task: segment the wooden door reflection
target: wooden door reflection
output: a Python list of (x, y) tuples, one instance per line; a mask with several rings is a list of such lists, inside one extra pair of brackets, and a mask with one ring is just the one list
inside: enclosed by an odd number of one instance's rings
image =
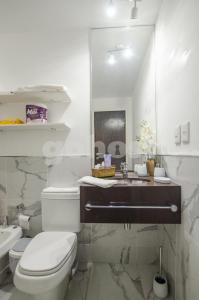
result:
[(94, 112), (94, 131), (95, 151), (94, 149), (95, 157), (95, 164), (100, 164), (103, 160), (103, 156), (106, 152), (112, 154), (112, 162), (116, 167), (116, 169), (120, 169), (120, 163), (126, 161), (126, 118), (125, 111), (103, 111), (99, 112)]

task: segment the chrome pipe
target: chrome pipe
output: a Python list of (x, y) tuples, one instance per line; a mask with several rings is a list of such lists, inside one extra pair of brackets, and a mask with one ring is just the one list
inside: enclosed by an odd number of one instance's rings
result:
[(113, 205), (93, 205), (89, 203), (88, 202), (85, 206), (85, 210), (87, 211), (91, 211), (93, 209), (157, 209), (170, 210), (171, 212), (176, 213), (178, 211), (178, 207), (176, 205), (164, 206), (135, 206), (121, 205), (117, 206)]
[(124, 230), (126, 231), (130, 231), (131, 229), (131, 224), (127, 223), (125, 223), (124, 226)]

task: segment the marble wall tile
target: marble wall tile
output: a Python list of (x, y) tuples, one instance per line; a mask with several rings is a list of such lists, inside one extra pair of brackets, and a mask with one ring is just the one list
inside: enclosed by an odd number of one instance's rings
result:
[(97, 262), (105, 262), (129, 264), (148, 264), (152, 263), (158, 259), (158, 250), (161, 244), (161, 240), (159, 236), (159, 227), (156, 225), (144, 225), (132, 224), (131, 230), (125, 231), (123, 224), (92, 224), (91, 245), (92, 261)]
[(191, 294), (191, 299), (195, 300), (198, 299), (199, 291), (198, 281), (199, 277), (199, 245), (197, 241), (190, 236), (188, 238), (189, 249), (189, 253), (188, 254), (186, 259), (187, 259), (187, 269), (184, 271), (187, 271), (187, 278), (185, 294), (186, 295), (186, 299), (190, 299), (189, 298)]
[(197, 279), (198, 273), (196, 269), (197, 263), (199, 260), (199, 178), (198, 174), (199, 166), (199, 158), (189, 157), (168, 157), (163, 158), (163, 164), (167, 171), (167, 175), (182, 186), (182, 224), (176, 226), (176, 239), (174, 236), (174, 230), (168, 231), (168, 227), (165, 226), (165, 247), (168, 252), (165, 267), (168, 273), (172, 276), (176, 289), (175, 293), (176, 295), (176, 300), (194, 300), (198, 299), (199, 288), (198, 286)]
[(176, 242), (176, 237), (177, 233), (176, 229), (176, 225), (170, 224), (168, 225), (162, 225), (163, 229), (163, 244), (162, 242), (163, 250), (163, 267), (166, 272), (169, 284), (169, 288), (170, 292), (171, 295), (175, 295), (175, 276), (174, 276), (176, 269), (176, 263), (175, 265), (177, 255)]
[(134, 226), (136, 234), (136, 238), (137, 246), (145, 246), (145, 247), (151, 244), (152, 245), (159, 245), (160, 240), (159, 233), (159, 227), (158, 225), (154, 225), (148, 224), (150, 225), (144, 224), (145, 225), (139, 224), (134, 225)]
[[(40, 200), (40, 196), (42, 189), (46, 186), (76, 186), (79, 178), (90, 173), (90, 158), (86, 156), (73, 156), (57, 158), (45, 159), (41, 157), (14, 157), (0, 158), (0, 183), (6, 186), (5, 195), (9, 211), (10, 220), (15, 220), (17, 214), (16, 205), (23, 202), (25, 206), (29, 206)], [(80, 261), (89, 261), (122, 264), (129, 264), (133, 265), (157, 263), (158, 257), (158, 249), (162, 242), (161, 227), (156, 225), (143, 225), (133, 224), (130, 231), (125, 231), (123, 224), (82, 224), (82, 228), (81, 232), (78, 236), (79, 244), (79, 255)], [(32, 237), (41, 230), (41, 216), (31, 218), (31, 229), (29, 233)]]
[[(22, 202), (27, 208), (34, 204), (40, 203), (41, 192), (45, 187), (50, 185), (59, 187), (64, 186), (72, 186), (77, 185), (77, 180), (90, 172), (90, 158), (85, 156), (72, 156), (70, 157), (54, 158), (48, 159), (41, 157), (0, 157), (0, 196), (1, 212), (4, 203), (3, 200), (6, 199), (6, 206), (8, 210), (9, 219), (11, 223), (16, 219), (17, 213), (16, 206)], [(41, 228), (41, 215), (40, 218), (31, 218), (31, 230), (35, 235)]]
[(55, 186), (59, 187), (72, 186), (77, 186), (77, 182), (80, 178), (89, 174), (90, 174), (91, 170), (91, 160), (89, 156), (72, 156), (68, 157), (58, 157), (50, 160), (46, 160), (46, 164), (48, 165), (48, 186)]
[(129, 263), (130, 259), (130, 255), (132, 251), (131, 247), (135, 247), (136, 242), (135, 241), (135, 233), (134, 229), (129, 231), (125, 231), (122, 224), (93, 224), (92, 227), (91, 245), (92, 253), (92, 260), (98, 262), (126, 263)]
[(151, 264), (157, 262), (158, 262), (158, 257), (159, 259), (158, 252), (159, 247), (158, 246), (156, 247), (152, 246), (150, 243), (148, 247), (138, 247), (135, 249), (136, 253), (135, 260), (137, 265), (142, 264)]
[[(47, 167), (43, 158), (41, 157), (6, 157), (6, 181), (7, 187), (6, 200), (8, 211), (9, 222), (16, 223), (17, 214), (18, 212), (16, 208), (17, 204), (23, 203), (27, 209), (33, 205), (39, 208), (41, 207), (40, 199), (42, 189), (46, 187), (47, 177)], [(30, 231), (26, 234), (33, 236), (41, 231), (41, 214), (40, 216), (31, 218), (30, 225)]]
[(0, 157), (0, 196), (3, 197), (5, 196), (6, 192), (6, 159), (4, 157)]
[(6, 197), (7, 186), (6, 185), (6, 159), (4, 157), (0, 157), (0, 225), (3, 221), (3, 219), (7, 214)]
[(149, 224), (149, 225), (145, 224), (141, 225), (138, 224), (134, 225), (136, 234), (136, 261), (137, 265), (142, 264), (150, 264), (154, 262), (157, 262), (158, 258), (159, 248), (162, 242), (160, 232), (160, 226), (158, 225), (153, 225)]
[(24, 203), (25, 206), (28, 206), (40, 200), (41, 194), (42, 189), (46, 187), (47, 175), (47, 166), (46, 166), (43, 158), (35, 157), (9, 157), (6, 164), (7, 188), (7, 201), (9, 206), (14, 206), (20, 203)]

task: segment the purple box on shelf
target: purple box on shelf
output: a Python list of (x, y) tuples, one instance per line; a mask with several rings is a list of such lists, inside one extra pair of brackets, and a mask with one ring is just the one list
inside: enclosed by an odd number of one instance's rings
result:
[(43, 124), (47, 123), (47, 118), (48, 110), (46, 106), (42, 105), (43, 106), (37, 105), (32, 105), (28, 104), (27, 106), (26, 104), (26, 123), (39, 123)]

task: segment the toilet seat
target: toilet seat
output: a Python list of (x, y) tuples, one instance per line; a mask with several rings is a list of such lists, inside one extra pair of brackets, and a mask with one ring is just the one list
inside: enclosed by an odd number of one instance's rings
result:
[(77, 240), (76, 234), (69, 232), (42, 232), (32, 239), (32, 240), (26, 249), (19, 263), (19, 272), (24, 275), (29, 276), (45, 276), (53, 274), (59, 271), (67, 261), (70, 258), (71, 254), (76, 246)]

